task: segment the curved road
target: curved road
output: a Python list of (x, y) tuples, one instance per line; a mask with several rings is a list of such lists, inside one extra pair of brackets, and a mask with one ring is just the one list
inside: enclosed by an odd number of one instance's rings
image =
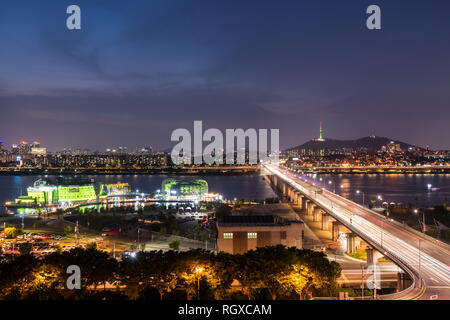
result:
[(270, 165), (265, 165), (267, 169), (311, 199), (318, 205), (329, 212), (353, 231), (369, 241), (373, 245), (380, 247), (386, 252), (398, 258), (423, 279), (424, 289), (419, 299), (429, 299), (450, 300), (450, 254), (449, 247), (438, 240), (434, 241), (421, 237), (405, 227), (401, 226), (379, 214), (331, 192), (313, 185), (287, 170)]

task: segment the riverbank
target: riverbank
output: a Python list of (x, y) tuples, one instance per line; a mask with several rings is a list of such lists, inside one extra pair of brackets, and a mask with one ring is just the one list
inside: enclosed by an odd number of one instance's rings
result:
[(296, 166), (292, 168), (299, 173), (306, 174), (306, 173), (319, 174), (450, 174), (450, 166), (427, 166), (401, 167), (397, 166), (393, 167), (380, 167), (382, 166), (370, 167), (359, 166), (351, 167), (314, 167)]
[(128, 175), (132, 174), (141, 175), (151, 175), (168, 174), (197, 175), (201, 174), (212, 175), (236, 175), (259, 174), (261, 169), (257, 166), (226, 166), (218, 167), (213, 166), (209, 167), (161, 167), (137, 169), (125, 168), (78, 168), (74, 169), (70, 168), (31, 168), (9, 167), (0, 167), (0, 175), (84, 175)]

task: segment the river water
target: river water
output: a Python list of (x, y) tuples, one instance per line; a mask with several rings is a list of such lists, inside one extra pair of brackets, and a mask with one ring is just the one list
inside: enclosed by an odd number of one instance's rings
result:
[[(162, 181), (167, 178), (174, 178), (178, 180), (184, 180), (188, 181), (192, 179), (200, 178), (208, 181), (209, 192), (221, 194), (225, 199), (233, 200), (235, 198), (239, 199), (252, 200), (256, 199), (260, 200), (271, 197), (276, 197), (269, 185), (264, 181), (263, 176), (257, 175), (232, 175), (226, 176), (215, 175), (195, 176), (191, 175), (187, 176), (177, 175), (98, 175), (96, 176), (85, 176), (99, 182), (108, 183), (119, 183), (117, 182), (129, 183), (133, 190), (139, 190), (139, 192), (152, 193), (161, 188)], [(5, 213), (4, 203), (8, 201), (12, 201), (20, 195), (26, 195), (27, 187), (31, 186), (33, 182), (44, 177), (36, 175), (37, 176), (0, 176), (0, 195), (1, 213)]]
[[(359, 203), (363, 201), (363, 191), (365, 204), (368, 204), (370, 200), (377, 200), (379, 204), (384, 201), (407, 204), (409, 203), (416, 206), (432, 206), (442, 204), (446, 201), (450, 202), (450, 174), (441, 175), (431, 174), (374, 174), (326, 175), (307, 176), (308, 179)], [(220, 193), (226, 199), (232, 199), (259, 200), (275, 196), (268, 184), (264, 181), (262, 176), (256, 175), (232, 175), (228, 176), (212, 175), (199, 176), (155, 175), (100, 175), (96, 176), (86, 176), (102, 183), (111, 183), (126, 182), (130, 184), (133, 190), (148, 193), (152, 193), (161, 188), (161, 182), (167, 178), (173, 178), (181, 180), (188, 180), (196, 178), (201, 178), (207, 180), (209, 187), (209, 192)], [(0, 176), (0, 201), (2, 205), (7, 201), (12, 201), (21, 194), (25, 195), (27, 187), (44, 176)], [(383, 200), (378, 200), (379, 194)], [(3, 205), (0, 210), (4, 213)], [(429, 183), (432, 187), (428, 188)]]
[[(441, 205), (445, 202), (450, 203), (450, 174), (346, 174), (324, 174), (320, 175), (309, 175), (305, 178), (354, 201), (362, 204), (364, 192), (364, 201), (366, 205), (372, 200), (376, 200), (378, 205), (382, 202), (409, 204), (416, 206), (430, 206)], [(377, 197), (380, 196), (381, 200)]]

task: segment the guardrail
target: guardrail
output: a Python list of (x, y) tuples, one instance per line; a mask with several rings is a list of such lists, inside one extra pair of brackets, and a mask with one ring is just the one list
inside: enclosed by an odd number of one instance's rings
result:
[[(379, 218), (383, 218), (386, 222), (394, 224), (399, 227), (401, 227), (405, 229), (410, 232), (414, 233), (415, 235), (432, 242), (437, 245), (450, 252), (450, 245), (447, 244), (441, 241), (414, 229), (405, 224), (401, 223), (394, 219), (390, 220), (386, 219), (386, 216), (383, 215), (377, 212), (350, 200), (339, 195), (335, 193), (333, 193), (333, 195), (339, 198), (348, 203), (352, 203), (354, 205)], [(324, 191), (332, 193), (331, 192), (327, 190)], [(306, 183), (310, 184), (309, 182), (305, 181)]]
[[(409, 274), (413, 282), (409, 287), (399, 292), (391, 294), (381, 295), (380, 294), (379, 299), (383, 300), (387, 300), (398, 299), (403, 297), (410, 293), (417, 288), (423, 288), (424, 282), (419, 275), (412, 266), (411, 266), (401, 258), (395, 254), (390, 252), (386, 252), (384, 248), (379, 244), (363, 235), (358, 234), (362, 239), (371, 245), (377, 250), (381, 252)], [(337, 219), (345, 226), (352, 231), (353, 227), (354, 226), (350, 226), (347, 222), (342, 220), (335, 216), (333, 212), (325, 208), (324, 208), (329, 214), (333, 216)], [(356, 203), (351, 202), (358, 206), (359, 206), (365, 210), (382, 217), (385, 218), (384, 216), (379, 214)], [(338, 195), (334, 194), (347, 202), (351, 201)], [(291, 185), (288, 181), (284, 182), (290, 185), (296, 189), (296, 187)], [(310, 185), (310, 183), (306, 181), (302, 180), (304, 182)], [(313, 201), (314, 201), (310, 196), (305, 194), (307, 196)], [(401, 224), (402, 228), (405, 226)]]
[[(418, 273), (406, 262), (394, 253), (385, 251), (381, 245), (374, 241), (369, 239), (363, 235), (359, 234), (359, 237), (369, 244), (377, 250), (381, 252), (400, 267), (409, 274), (413, 282), (409, 287), (397, 293), (382, 295), (378, 296), (380, 300), (388, 300), (397, 299), (403, 297), (412, 292), (415, 288), (419, 288), (423, 282)], [(349, 229), (352, 230), (351, 226), (345, 221), (341, 220), (339, 221)], [(335, 216), (330, 212), (328, 213), (333, 216), (339, 220), (339, 218)]]

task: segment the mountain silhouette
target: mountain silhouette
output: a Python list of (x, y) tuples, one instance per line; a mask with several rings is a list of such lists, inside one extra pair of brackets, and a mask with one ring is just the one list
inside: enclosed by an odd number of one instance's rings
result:
[(410, 148), (417, 148), (417, 147), (400, 141), (384, 137), (369, 136), (353, 140), (324, 139), (324, 141), (315, 140), (311, 140), (301, 145), (287, 149), (287, 151), (295, 149), (308, 149), (312, 150), (329, 149), (335, 150), (344, 149), (350, 149), (355, 150), (366, 149), (369, 151), (378, 151), (381, 147), (389, 144), (393, 142), (395, 144), (400, 144), (400, 148), (403, 150)]

